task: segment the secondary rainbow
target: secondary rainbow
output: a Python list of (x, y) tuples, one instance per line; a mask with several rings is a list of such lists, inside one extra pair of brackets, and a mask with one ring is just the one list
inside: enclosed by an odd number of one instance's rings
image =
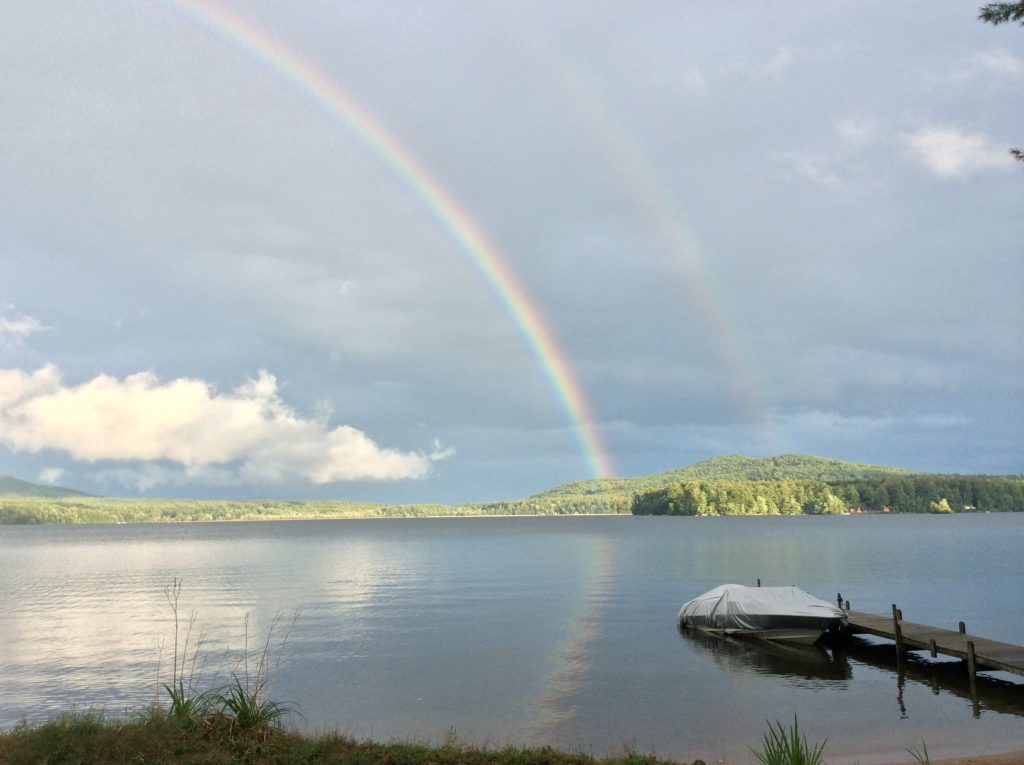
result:
[(498, 250), (468, 213), (416, 156), (393, 135), (367, 110), (348, 95), (334, 80), (279, 41), (236, 14), (211, 3), (186, 0), (165, 0), (222, 39), (252, 55), (306, 95), (330, 116), (360, 138), (395, 174), (401, 178), (456, 241), (481, 273), (521, 333), (571, 424), (582, 453), (594, 478), (615, 476), (611, 460), (596, 427), (594, 416), (583, 390), (568, 361), (538, 309), (512, 272)]
[(656, 235), (665, 251), (673, 256), (688, 303), (700, 317), (712, 338), (738, 407), (764, 449), (770, 452), (778, 452), (781, 443), (768, 403), (765, 383), (754, 374), (753, 353), (737, 321), (729, 314), (722, 290), (717, 287), (710, 259), (692, 229), (682, 217), (662, 173), (652, 163), (635, 135), (608, 106), (608, 99), (602, 98), (597, 83), (568, 59), (548, 49), (546, 62), (554, 83), (561, 86), (563, 99), (580, 117), (608, 160), (620, 174), (631, 200), (649, 221), (649, 230)]

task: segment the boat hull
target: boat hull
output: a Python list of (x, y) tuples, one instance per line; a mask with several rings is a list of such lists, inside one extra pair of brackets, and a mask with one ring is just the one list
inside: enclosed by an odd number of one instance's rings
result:
[(683, 629), (692, 629), (720, 636), (764, 640), (803, 645), (813, 645), (821, 639), (826, 630), (821, 629), (790, 627), (781, 627), (773, 629), (755, 630), (733, 629), (720, 629), (716, 628), (683, 626)]

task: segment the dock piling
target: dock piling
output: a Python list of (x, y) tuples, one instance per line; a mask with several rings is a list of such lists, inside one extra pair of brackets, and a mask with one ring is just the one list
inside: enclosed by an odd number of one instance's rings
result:
[(896, 604), (892, 604), (892, 613), (894, 636), (896, 647), (898, 660), (902, 660), (905, 652), (903, 641), (901, 625), (902, 615), (901, 611), (897, 608)]
[(972, 699), (976, 699), (977, 695), (976, 688), (976, 676), (977, 666), (974, 641), (967, 641), (967, 666), (969, 677), (970, 688)]

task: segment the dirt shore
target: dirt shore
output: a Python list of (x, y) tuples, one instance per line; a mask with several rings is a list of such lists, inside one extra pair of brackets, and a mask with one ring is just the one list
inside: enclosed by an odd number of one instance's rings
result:
[[(1020, 750), (1003, 754), (994, 755), (972, 756), (949, 759), (931, 760), (931, 765), (1024, 765), (1024, 750)], [(916, 761), (909, 760), (898, 765), (919, 765)], [(1022, 732), (1022, 743), (1024, 743), (1024, 732)]]

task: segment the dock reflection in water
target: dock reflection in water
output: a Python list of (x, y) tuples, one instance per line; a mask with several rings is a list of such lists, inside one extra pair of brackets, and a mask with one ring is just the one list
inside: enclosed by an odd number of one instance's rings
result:
[(977, 675), (973, 694), (967, 671), (963, 662), (958, 660), (932, 660), (924, 654), (909, 652), (898, 662), (894, 646), (890, 643), (876, 643), (870, 638), (854, 636), (840, 648), (854, 662), (890, 672), (894, 680), (894, 690), (902, 717), (908, 717), (904, 691), (908, 682), (929, 687), (934, 695), (948, 694), (970, 702), (973, 716), (978, 718), (984, 709), (1024, 717), (1024, 684), (1000, 677), (1006, 673), (991, 674), (983, 672)]
[(1024, 717), (1024, 683), (985, 673), (978, 674), (973, 696), (964, 662), (949, 660), (932, 660), (910, 652), (899, 662), (892, 643), (881, 644), (860, 636), (827, 644), (810, 646), (792, 645), (763, 640), (734, 638), (683, 629), (680, 633), (683, 644), (695, 654), (711, 661), (728, 674), (747, 673), (780, 679), (787, 686), (808, 689), (847, 689), (854, 683), (857, 665), (890, 673), (901, 719), (909, 716), (905, 692), (908, 683), (928, 687), (934, 695), (947, 694), (968, 702), (974, 717), (979, 717), (984, 710)]
[(819, 645), (792, 645), (763, 640), (736, 638), (716, 635), (695, 630), (681, 629), (680, 633), (684, 644), (697, 654), (710, 659), (728, 673), (747, 673), (780, 678), (788, 685), (804, 689), (845, 688), (852, 675), (851, 667), (840, 651), (834, 651)]

